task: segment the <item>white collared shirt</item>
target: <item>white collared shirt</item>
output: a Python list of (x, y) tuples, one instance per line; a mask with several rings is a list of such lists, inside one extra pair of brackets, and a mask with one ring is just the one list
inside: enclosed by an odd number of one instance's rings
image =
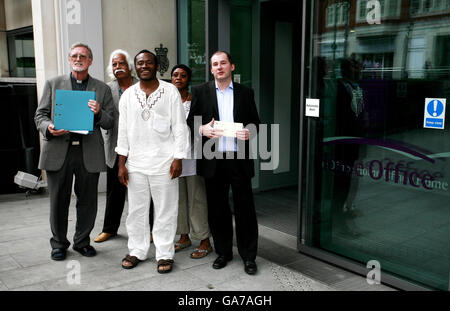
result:
[[(217, 101), (218, 105), (219, 115), (220, 121), (229, 122), (234, 122), (234, 88), (232, 80), (228, 87), (222, 91), (219, 88), (216, 81), (215, 81)], [(219, 140), (218, 151), (221, 152), (233, 151), (237, 152), (237, 147), (236, 138), (228, 137), (221, 137)]]
[(131, 86), (122, 94), (119, 104), (119, 121), (117, 146), (115, 150), (117, 154), (127, 156), (127, 167), (129, 172), (138, 172), (148, 175), (160, 175), (169, 174), (171, 164), (174, 158), (183, 159), (189, 157), (190, 149), (190, 135), (186, 123), (186, 116), (178, 89), (172, 84), (159, 80), (159, 87), (147, 99), (145, 94), (140, 87), (140, 83)]

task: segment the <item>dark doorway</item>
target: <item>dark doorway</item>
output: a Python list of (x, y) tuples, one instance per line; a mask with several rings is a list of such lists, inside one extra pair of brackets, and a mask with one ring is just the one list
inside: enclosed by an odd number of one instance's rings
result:
[(14, 177), (18, 171), (21, 171), (35, 175), (40, 177), (40, 170), (37, 169), (40, 148), (39, 141), (39, 135), (36, 129), (34, 121), (34, 115), (37, 105), (36, 84), (5, 83), (0, 83), (0, 98), (2, 98), (4, 116), (2, 122), (0, 122), (0, 131), (2, 134), (2, 143), (0, 146), (0, 159), (3, 164), (2, 172), (0, 180), (0, 194), (23, 192), (14, 182)]
[(302, 10), (301, 1), (267, 1), (260, 4), (260, 115), (262, 124), (268, 124), (268, 133), (269, 149), (274, 153), (275, 146), (271, 146), (272, 129), (270, 125), (279, 125), (279, 138), (273, 137), (273, 142), (278, 139), (279, 153), (279, 164), (274, 170), (260, 170), (259, 191), (255, 196), (260, 224), (294, 236), (297, 236), (298, 194), (299, 146), (300, 78), (301, 58)]

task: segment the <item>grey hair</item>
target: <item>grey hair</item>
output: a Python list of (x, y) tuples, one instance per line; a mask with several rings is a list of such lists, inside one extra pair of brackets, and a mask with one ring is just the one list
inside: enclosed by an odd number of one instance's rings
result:
[(93, 59), (93, 54), (91, 48), (86, 44), (79, 42), (73, 44), (72, 45), (69, 50), (69, 58), (71, 53), (71, 52), (74, 48), (79, 47), (83, 47), (87, 49), (89, 53), (89, 59)]
[(128, 66), (132, 76), (136, 78), (135, 67), (134, 69), (134, 64), (129, 54), (129, 53), (124, 50), (120, 49), (116, 49), (111, 53), (108, 65), (106, 70), (109, 77), (113, 80), (117, 79), (116, 78), (113, 72), (112, 65), (112, 59), (116, 56), (120, 54), (124, 55), (126, 59)]

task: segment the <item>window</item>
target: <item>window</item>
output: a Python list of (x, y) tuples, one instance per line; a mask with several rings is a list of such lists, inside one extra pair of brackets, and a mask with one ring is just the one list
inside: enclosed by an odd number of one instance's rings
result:
[(432, 4), (432, 0), (424, 0), (423, 3), (423, 12), (427, 12), (431, 10), (432, 10), (433, 5)]
[(386, 5), (385, 7), (385, 2), (387, 1), (383, 0), (379, 0), (380, 4), (380, 6), (381, 16), (384, 17), (388, 14), (385, 13), (387, 13), (385, 9)]
[(434, 14), (444, 11), (446, 11), (450, 9), (450, 0), (411, 0), (411, 4), (410, 9), (411, 15)]
[(349, 13), (349, 3), (347, 2), (338, 2), (327, 7), (327, 12), (326, 23), (327, 27), (342, 26), (347, 24), (348, 23)]
[(20, 29), (7, 32), (8, 53), (9, 61), (9, 73), (10, 77), (35, 77), (35, 66), (34, 45), (33, 32), (32, 27), (28, 27)]
[(359, 1), (359, 5), (358, 18), (359, 20), (364, 19), (365, 19), (366, 13), (367, 0), (362, 0), (364, 1)]
[(335, 8), (335, 6), (333, 5), (327, 7), (327, 16), (326, 23), (328, 27), (333, 26), (335, 22), (334, 23), (335, 12), (334, 14)]
[(344, 25), (348, 23), (349, 13), (349, 8), (347, 3), (344, 4), (346, 5), (341, 6), (340, 9), (340, 15), (339, 13), (340, 21), (339, 19), (340, 24)]
[(420, 9), (420, 0), (411, 0), (410, 10), (412, 15), (413, 15), (418, 13)]
[(388, 8), (389, 16), (395, 16), (399, 15), (397, 13), (398, 5), (398, 1), (388, 1)]

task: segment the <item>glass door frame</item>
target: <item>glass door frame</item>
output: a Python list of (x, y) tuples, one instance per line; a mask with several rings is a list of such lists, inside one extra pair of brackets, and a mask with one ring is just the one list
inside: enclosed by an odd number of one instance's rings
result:
[[(302, 47), (301, 52), (301, 58), (300, 113), (299, 157), (299, 175), (298, 198), (298, 221), (297, 248), (299, 252), (330, 263), (363, 276), (366, 276), (370, 270), (361, 264), (323, 250), (306, 245), (306, 241), (312, 236), (307, 222), (313, 209), (314, 199), (314, 190), (307, 181), (314, 177), (309, 165), (310, 149), (315, 141), (313, 126), (313, 118), (305, 116), (305, 104), (306, 98), (313, 98), (312, 87), (311, 82), (313, 77), (311, 69), (313, 48), (310, 35), (315, 26), (316, 18), (313, 5), (313, 1), (302, 1), (302, 18), (303, 22), (301, 36)], [(412, 291), (421, 291), (429, 289), (399, 278), (382, 271), (381, 282), (398, 289)], [(450, 289), (450, 280), (449, 282), (449, 291)]]

